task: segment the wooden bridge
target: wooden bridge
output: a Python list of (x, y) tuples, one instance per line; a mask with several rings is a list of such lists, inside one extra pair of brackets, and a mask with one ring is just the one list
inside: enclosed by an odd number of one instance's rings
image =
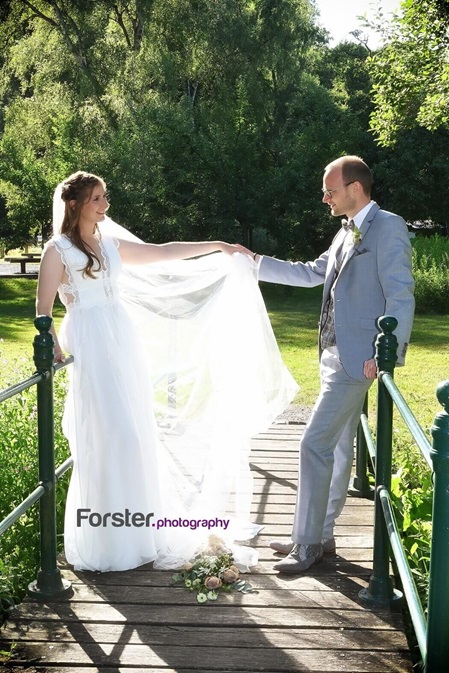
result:
[(301, 671), (343, 673), (411, 673), (412, 664), (400, 612), (366, 610), (358, 601), (358, 591), (367, 585), (372, 566), (373, 502), (349, 497), (336, 529), (337, 556), (329, 557), (302, 576), (282, 576), (271, 569), (276, 557), (268, 547), (269, 538), (289, 535), (293, 518), (297, 478), (298, 443), (303, 425), (273, 425), (269, 431), (253, 440), (251, 459), (255, 479), (253, 519), (265, 526), (254, 544), (260, 549), (260, 563), (248, 579), (259, 593), (220, 595), (217, 602), (199, 605), (191, 593), (171, 583), (172, 572), (152, 570), (151, 565), (127, 572), (103, 573), (75, 573), (66, 566), (63, 575), (73, 582), (74, 594), (70, 600), (40, 604), (28, 599), (18, 607), (2, 632), (2, 649), (7, 649), (12, 640), (17, 644), (7, 669), (25, 673), (35, 671), (100, 673), (150, 671), (154, 673), (232, 672), (237, 673), (291, 673)]

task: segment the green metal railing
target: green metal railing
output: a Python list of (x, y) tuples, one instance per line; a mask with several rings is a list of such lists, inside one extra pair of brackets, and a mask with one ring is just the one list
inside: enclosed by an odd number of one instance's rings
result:
[[(393, 378), (397, 347), (397, 339), (393, 333), (397, 326), (397, 320), (386, 315), (378, 320), (379, 333), (376, 343), (376, 358), (378, 369), (377, 413), (376, 426), (376, 443), (373, 442), (368, 423), (366, 405), (362, 414), (356, 452), (356, 476), (353, 481), (352, 494), (369, 497), (370, 491), (366, 457), (369, 452), (375, 469), (375, 487), (374, 492), (375, 508), (373, 570), (368, 587), (360, 591), (359, 596), (366, 606), (377, 608), (390, 607), (403, 599), (402, 593), (395, 589), (389, 573), (391, 548), (398, 571), (426, 673), (438, 673), (449, 670), (449, 621), (446, 616), (449, 601), (449, 381), (442, 382), (437, 389), (437, 397), (444, 410), (436, 415), (431, 431), (433, 442), (432, 446), (401, 394)], [(434, 482), (428, 608), (426, 620), (409, 564), (407, 560), (391, 502), (392, 438), (393, 403), (397, 408), (429, 467), (434, 472)]]
[(39, 501), (40, 511), (40, 556), (41, 564), (36, 580), (29, 585), (29, 594), (40, 600), (71, 594), (71, 583), (62, 578), (57, 562), (56, 523), (56, 509), (55, 488), (57, 480), (72, 466), (72, 458), (68, 459), (55, 471), (53, 401), (53, 373), (71, 363), (74, 358), (68, 358), (65, 362), (54, 365), (54, 341), (49, 331), (52, 321), (49, 316), (40, 316), (35, 319), (34, 323), (39, 333), (34, 340), (34, 361), (37, 371), (29, 378), (0, 392), (0, 403), (35, 385), (37, 386), (37, 412), (39, 468), (39, 484), (0, 524), (0, 535), (13, 525), (32, 505)]

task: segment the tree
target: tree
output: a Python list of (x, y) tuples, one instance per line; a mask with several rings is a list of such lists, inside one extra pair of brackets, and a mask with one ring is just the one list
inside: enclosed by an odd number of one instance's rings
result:
[(328, 50), (322, 32), (313, 25), (314, 7), (308, 0), (101, 0), (92, 4), (74, 0), (11, 0), (7, 20), (18, 24), (13, 42), (3, 30), (4, 52), (0, 94), (5, 105), (0, 152), (0, 189), (17, 242), (49, 228), (51, 194), (57, 182), (79, 167), (105, 176), (112, 196), (111, 215), (147, 240), (221, 238), (261, 245), (258, 251), (305, 257), (320, 251), (332, 236), (332, 221), (320, 198), (322, 166), (344, 152), (372, 154), (372, 143), (366, 131), (369, 81), (365, 65), (367, 51), (355, 45)]
[(421, 127), (416, 128), (398, 133), (394, 146), (381, 149), (376, 163), (375, 174), (379, 198), (386, 209), (400, 213), (408, 222), (421, 221), (430, 221), (443, 227), (444, 233), (449, 234), (449, 217), (445, 201), (442, 197), (446, 190), (449, 179), (449, 129), (441, 128), (435, 131), (430, 131)]
[(402, 130), (421, 126), (430, 130), (449, 126), (449, 3), (445, 0), (404, 0), (401, 6), (403, 14), (397, 17), (390, 23), (385, 23), (380, 12), (374, 25), (384, 38), (384, 46), (369, 59), (370, 70), (372, 74), (375, 109), (372, 118), (372, 129), (382, 145), (392, 144)]

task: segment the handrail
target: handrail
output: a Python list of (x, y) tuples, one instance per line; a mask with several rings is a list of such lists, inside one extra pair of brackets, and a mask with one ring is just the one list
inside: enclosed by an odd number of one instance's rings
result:
[(40, 601), (72, 594), (71, 583), (62, 578), (56, 559), (57, 552), (56, 537), (56, 512), (55, 487), (57, 480), (73, 465), (72, 458), (68, 459), (55, 470), (54, 440), (53, 393), (53, 377), (55, 372), (73, 362), (73, 357), (67, 358), (64, 363), (54, 364), (54, 345), (53, 338), (49, 331), (53, 320), (48, 316), (39, 316), (33, 321), (39, 333), (34, 339), (34, 361), (37, 371), (31, 377), (0, 392), (0, 403), (33, 386), (37, 385), (37, 409), (39, 468), (39, 484), (0, 524), (0, 535), (13, 525), (28, 509), (38, 501), (40, 506), (40, 552), (41, 566), (36, 580), (28, 586), (28, 592)]
[(45, 487), (43, 484), (39, 484), (17, 507), (0, 522), (0, 536), (7, 530), (32, 506), (38, 501), (45, 491)]
[(375, 465), (376, 447), (371, 434), (368, 422), (368, 418), (366, 414), (362, 414), (360, 422), (365, 436), (365, 439), (370, 457), (374, 467)]
[[(0, 403), (9, 399), (46, 379), (48, 375), (47, 372), (35, 372), (33, 375), (18, 384), (14, 384), (0, 391)], [(60, 362), (53, 365), (53, 371), (55, 372), (63, 368), (69, 364), (73, 363), (74, 359), (73, 356), (68, 356), (64, 362)]]
[(433, 472), (433, 467), (432, 460), (430, 456), (431, 447), (430, 443), (425, 434), (399, 390), (391, 376), (388, 372), (380, 372), (380, 376), (392, 399), (405, 422), (406, 425), (421, 452), (429, 467)]
[(60, 478), (60, 477), (64, 475), (66, 471), (72, 467), (73, 467), (73, 458), (70, 457), (65, 460), (55, 471), (55, 475), (57, 482)]
[[(41, 483), (9, 514), (0, 522), (0, 535), (1, 535), (20, 519), (26, 511), (38, 501), (45, 491), (46, 485)], [(70, 457), (65, 460), (55, 471), (56, 482), (73, 466), (73, 459)]]
[[(436, 415), (431, 431), (433, 439), (432, 446), (399, 390), (393, 378), (397, 347), (397, 341), (393, 332), (397, 326), (396, 318), (384, 316), (377, 321), (380, 332), (376, 341), (376, 360), (378, 371), (377, 415), (376, 426), (376, 445), (373, 441), (367, 419), (367, 410), (361, 417), (362, 435), (375, 465), (375, 513), (373, 569), (368, 588), (360, 591), (359, 596), (364, 604), (371, 607), (388, 607), (401, 600), (402, 594), (394, 588), (389, 573), (390, 546), (396, 562), (424, 665), (424, 673), (439, 673), (443, 670), (449, 670), (449, 624), (446, 617), (446, 609), (449, 602), (449, 574), (446, 567), (449, 551), (449, 381), (441, 383), (437, 389), (437, 397), (444, 410)], [(428, 615), (426, 619), (404, 550), (391, 502), (392, 428), (393, 402), (399, 411), (412, 437), (434, 475), (432, 534), (430, 561)], [(358, 476), (366, 474), (366, 462), (359, 465), (359, 456), (364, 454), (356, 451), (357, 462), (356, 471)]]
[(47, 375), (43, 372), (35, 373), (27, 379), (17, 384), (13, 384), (13, 385), (5, 389), (0, 391), (0, 402), (2, 402), (37, 384), (43, 380)]
[(426, 621), (423, 609), (419, 598), (418, 593), (404, 550), (401, 540), (396, 518), (395, 518), (388, 489), (383, 486), (379, 486), (378, 489), (383, 512), (389, 535), (390, 542), (397, 565), (398, 571), (401, 578), (401, 582), (407, 602), (422, 658), (425, 659), (427, 650), (426, 643)]

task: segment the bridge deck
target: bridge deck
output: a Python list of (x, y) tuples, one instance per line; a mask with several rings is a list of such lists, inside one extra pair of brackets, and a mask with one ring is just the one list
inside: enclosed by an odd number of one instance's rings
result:
[(192, 673), (196, 671), (247, 673), (291, 673), (299, 671), (364, 673), (411, 672), (412, 666), (400, 613), (365, 610), (358, 601), (358, 591), (368, 583), (372, 559), (373, 503), (349, 497), (336, 529), (337, 556), (327, 558), (303, 576), (281, 577), (271, 569), (275, 556), (266, 546), (272, 536), (288, 536), (291, 529), (295, 497), (298, 441), (303, 425), (274, 425), (267, 433), (254, 438), (251, 459), (255, 477), (254, 519), (266, 526), (255, 543), (260, 549), (260, 564), (248, 578), (259, 593), (221, 595), (217, 603), (197, 604), (193, 595), (171, 583), (172, 572), (156, 571), (146, 566), (133, 571), (101, 574), (73, 572), (67, 567), (63, 574), (73, 582), (74, 595), (70, 601), (37, 604), (28, 600), (18, 607), (2, 634), (3, 650), (12, 639), (17, 643), (16, 655), (9, 665), (16, 671), (51, 671), (57, 673), (80, 670), (84, 673), (121, 671), (129, 673), (145, 670), (155, 673)]

